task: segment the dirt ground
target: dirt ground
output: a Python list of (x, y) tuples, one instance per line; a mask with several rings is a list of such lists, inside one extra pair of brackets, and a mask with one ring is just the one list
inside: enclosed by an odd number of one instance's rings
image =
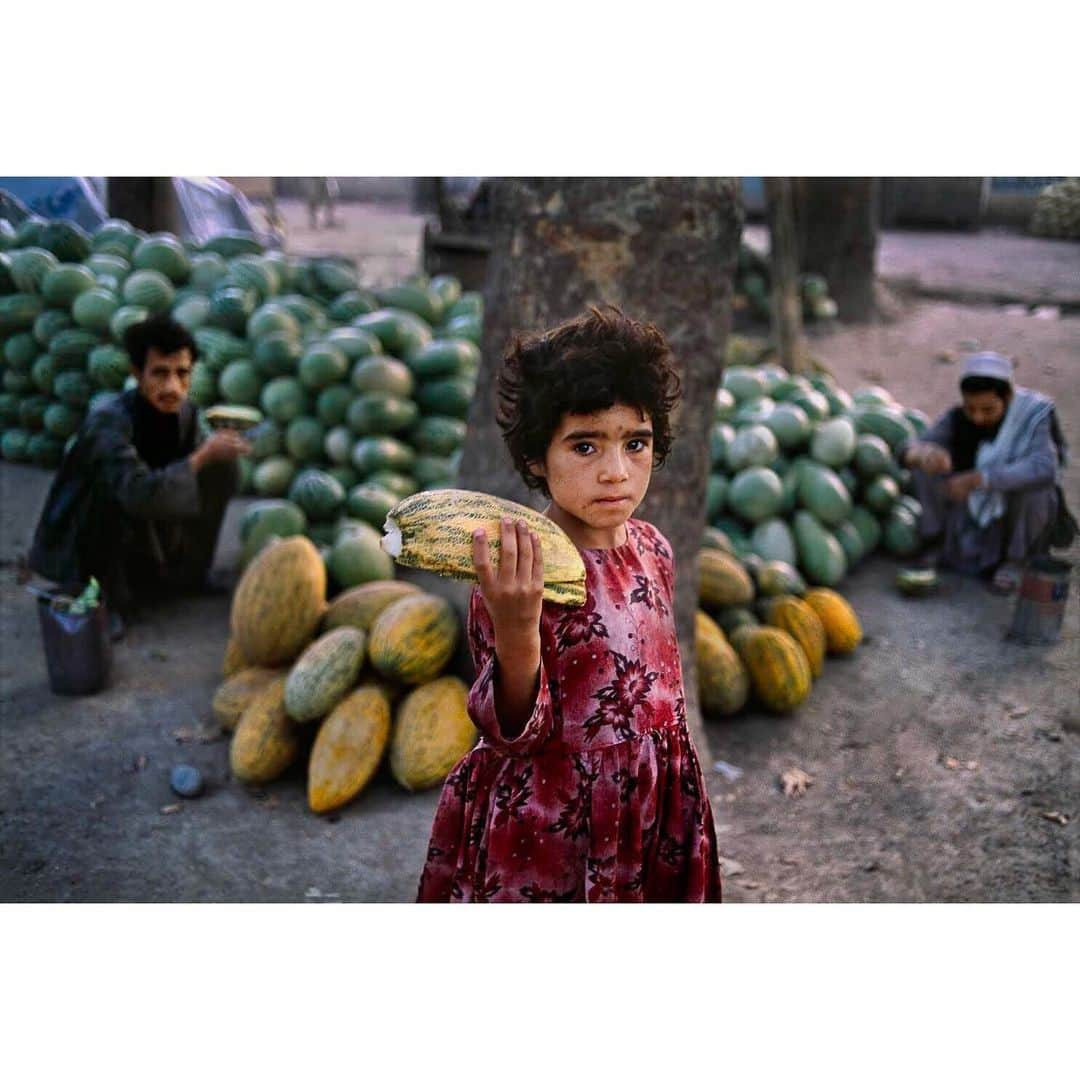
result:
[[(1013, 602), (992, 596), (976, 581), (948, 576), (937, 597), (903, 600), (892, 587), (895, 562), (875, 556), (844, 584), (868, 637), (854, 658), (830, 660), (809, 701), (788, 719), (755, 714), (709, 726), (714, 757), (743, 771), (738, 780), (710, 777), (725, 872), (726, 899), (734, 901), (1059, 901), (1080, 899), (1080, 576), (1074, 571), (1064, 635), (1055, 647), (1029, 648), (1005, 642)], [(92, 698), (66, 699), (49, 694), (33, 601), (15, 584), (13, 560), (26, 548), (49, 478), (39, 470), (3, 464), (0, 478), (0, 900), (243, 901), (410, 901), (414, 895), (438, 792), (408, 795), (382, 774), (359, 800), (329, 820), (307, 812), (301, 770), (257, 792), (228, 776), (226, 740), (213, 732), (209, 709), (226, 635), (227, 598), (179, 602), (134, 625), (117, 650), (113, 688)], [(1067, 438), (1080, 449), (1080, 319), (1045, 320), (1008, 314), (999, 309), (920, 300), (907, 302), (901, 320), (884, 327), (838, 329), (813, 343), (846, 387), (880, 381), (902, 400), (935, 415), (955, 397), (957, 366), (938, 358), (974, 341), (1020, 357), (1019, 380), (1056, 397)], [(168, 771), (180, 761), (198, 765), (209, 782), (205, 796), (185, 803), (170, 793)], [(236, 568), (238, 522), (245, 501), (231, 505), (217, 556), (219, 569)], [(814, 779), (802, 797), (785, 797), (776, 780), (792, 764)], [(1072, 468), (1067, 490), (1072, 507), (1080, 509), (1080, 467)]]

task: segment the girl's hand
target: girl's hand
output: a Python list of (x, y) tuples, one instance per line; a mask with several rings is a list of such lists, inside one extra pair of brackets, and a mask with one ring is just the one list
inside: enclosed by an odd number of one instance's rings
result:
[(538, 535), (530, 530), (524, 522), (503, 518), (500, 531), (501, 553), (498, 570), (493, 568), (486, 532), (479, 530), (473, 533), (473, 558), (479, 586), (497, 635), (516, 637), (535, 634), (538, 629), (542, 607), (544, 584), (543, 553)]

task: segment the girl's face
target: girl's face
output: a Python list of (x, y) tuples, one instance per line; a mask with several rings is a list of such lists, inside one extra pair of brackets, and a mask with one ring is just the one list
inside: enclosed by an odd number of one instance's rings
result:
[(622, 527), (643, 500), (648, 488), (653, 466), (653, 435), (651, 421), (635, 408), (619, 404), (596, 414), (566, 414), (552, 437), (543, 465), (533, 465), (532, 472), (545, 478), (555, 508), (563, 512), (550, 515), (583, 546), (615, 546), (622, 541)]

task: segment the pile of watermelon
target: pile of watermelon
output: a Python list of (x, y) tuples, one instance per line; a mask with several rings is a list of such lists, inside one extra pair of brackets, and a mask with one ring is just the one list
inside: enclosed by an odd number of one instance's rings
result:
[[(768, 258), (746, 244), (741, 244), (739, 252), (734, 281), (734, 310), (748, 312), (756, 321), (768, 323), (771, 318), (771, 266)], [(799, 280), (803, 320), (811, 322), (818, 321), (825, 322), (835, 319), (838, 313), (837, 304), (829, 294), (828, 283), (823, 274), (802, 273)]]
[[(266, 420), (251, 433), (255, 453), (243, 461), (243, 491), (292, 505), (281, 528), (288, 534), (300, 513), (306, 533), (327, 551), (335, 545), (343, 521), (380, 527), (390, 506), (419, 489), (449, 485), (455, 476), (480, 357), (483, 299), (449, 276), (415, 276), (385, 288), (364, 287), (350, 261), (328, 258), (301, 258), (263, 249), (247, 235), (223, 234), (196, 248), (167, 233), (147, 234), (120, 220), (109, 220), (90, 235), (73, 223), (30, 218), (16, 229), (0, 222), (0, 452), (5, 460), (54, 467), (87, 413), (132, 384), (122, 336), (128, 327), (154, 313), (170, 313), (191, 331), (200, 348), (189, 395), (201, 408), (222, 402), (259, 407)], [(360, 583), (340, 558), (336, 582), (344, 588)]]
[(879, 546), (901, 558), (918, 551), (921, 504), (911, 495), (910, 474), (897, 463), (895, 452), (903, 441), (915, 438), (926, 429), (927, 417), (920, 411), (904, 407), (882, 386), (869, 386), (847, 393), (830, 374), (793, 375), (773, 363), (727, 366), (716, 400), (708, 494), (706, 546), (720, 547), (739, 557), (769, 593), (801, 591), (806, 584), (836, 588), (851, 568)]

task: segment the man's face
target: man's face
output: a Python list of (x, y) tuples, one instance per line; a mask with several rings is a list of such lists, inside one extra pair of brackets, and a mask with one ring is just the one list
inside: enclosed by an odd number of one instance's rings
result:
[(595, 414), (564, 416), (549, 445), (542, 472), (555, 503), (591, 529), (611, 529), (624, 524), (644, 498), (648, 488), (653, 466), (652, 423), (636, 409), (621, 404)]
[(171, 354), (164, 354), (151, 347), (142, 373), (133, 368), (133, 373), (137, 380), (139, 393), (157, 410), (164, 413), (178, 413), (187, 397), (193, 368), (193, 360), (189, 349), (185, 348)]
[(1006, 410), (1006, 402), (993, 391), (984, 391), (976, 393), (962, 393), (964, 415), (976, 426), (987, 428), (991, 427), (998, 423), (1004, 415)]

